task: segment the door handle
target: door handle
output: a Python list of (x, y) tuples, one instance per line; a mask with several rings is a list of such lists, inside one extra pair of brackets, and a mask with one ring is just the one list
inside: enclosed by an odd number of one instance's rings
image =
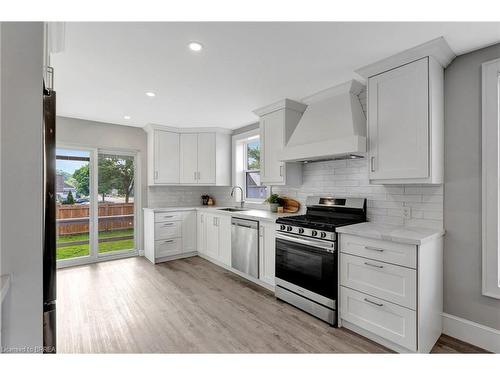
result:
[(283, 165), (280, 165), (280, 177), (283, 177)]
[(375, 158), (373, 155), (370, 159), (370, 162), (371, 172), (375, 172), (375, 165), (374, 167)]

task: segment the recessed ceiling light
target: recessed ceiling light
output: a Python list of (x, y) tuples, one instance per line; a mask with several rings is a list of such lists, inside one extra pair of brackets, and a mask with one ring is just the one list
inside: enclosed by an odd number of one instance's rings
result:
[(131, 116), (127, 115), (126, 114), (123, 118), (126, 120), (130, 120), (131, 118)]
[(149, 97), (154, 97), (157, 95), (153, 92), (146, 92), (145, 94)]
[(188, 45), (189, 49), (192, 51), (197, 52), (201, 51), (203, 47), (201, 43), (192, 41)]

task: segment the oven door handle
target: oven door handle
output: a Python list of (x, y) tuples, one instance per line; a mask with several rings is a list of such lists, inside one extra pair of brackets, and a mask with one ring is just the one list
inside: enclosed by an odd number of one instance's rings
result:
[(331, 243), (326, 241), (322, 241), (307, 239), (291, 234), (276, 233), (276, 238), (277, 238), (307, 245), (318, 248), (320, 248), (328, 250), (334, 250), (334, 243)]

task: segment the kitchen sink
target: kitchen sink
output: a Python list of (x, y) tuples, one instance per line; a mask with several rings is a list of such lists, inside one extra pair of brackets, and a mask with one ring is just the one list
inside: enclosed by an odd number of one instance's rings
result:
[(247, 210), (249, 209), (235, 208), (221, 208), (217, 210), (219, 210), (233, 212), (249, 211)]

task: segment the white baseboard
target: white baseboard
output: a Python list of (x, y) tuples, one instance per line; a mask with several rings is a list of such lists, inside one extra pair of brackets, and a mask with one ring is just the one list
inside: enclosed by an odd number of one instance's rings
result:
[(500, 330), (485, 326), (459, 317), (444, 313), (442, 314), (443, 320), (443, 333), (450, 336), (471, 344), (492, 352), (495, 353), (500, 353)]

